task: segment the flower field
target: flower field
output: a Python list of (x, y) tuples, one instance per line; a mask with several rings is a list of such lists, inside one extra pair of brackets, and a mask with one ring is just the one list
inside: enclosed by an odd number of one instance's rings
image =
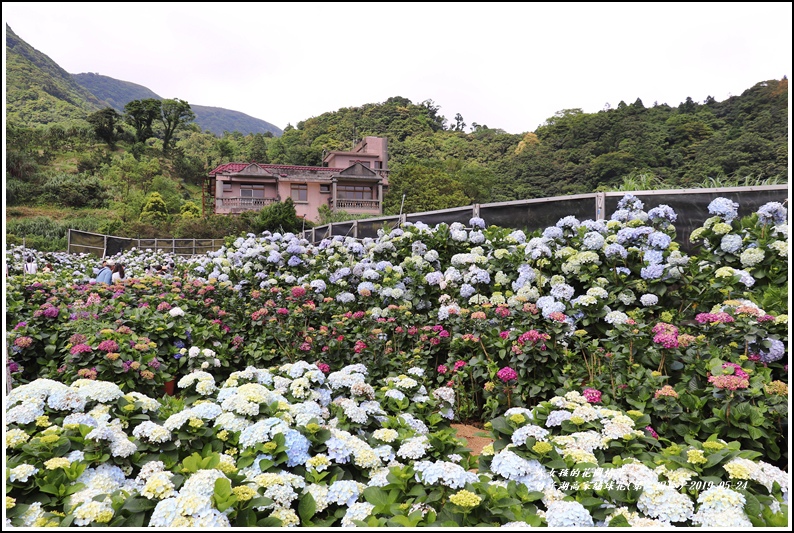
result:
[[(135, 249), (113, 257), (126, 267), (127, 279), (112, 285), (94, 283), (97, 258), (14, 248), (6, 250), (6, 363), (14, 386), (5, 399), (6, 527), (75, 526), (159, 527), (292, 526), (634, 527), (699, 526), (727, 528), (789, 526), (788, 351), (788, 214), (783, 204), (770, 203), (741, 219), (735, 202), (719, 197), (708, 206), (711, 217), (693, 232), (685, 252), (672, 224), (678, 215), (665, 204), (648, 210), (629, 193), (607, 221), (562, 217), (556, 225), (531, 234), (488, 225), (481, 219), (430, 227), (419, 222), (381, 230), (378, 239), (331, 238), (314, 245), (291, 234), (270, 233), (230, 239), (221, 250), (190, 259)], [(476, 457), (454, 433), (453, 422), (482, 422), (495, 441)], [(29, 254), (54, 271), (23, 276), (22, 265)], [(151, 265), (175, 262), (173, 274), (155, 277), (143, 274)], [(176, 394), (164, 393), (175, 380)]]

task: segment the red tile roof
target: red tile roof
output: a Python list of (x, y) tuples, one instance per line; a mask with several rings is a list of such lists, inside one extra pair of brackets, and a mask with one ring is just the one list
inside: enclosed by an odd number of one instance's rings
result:
[(238, 172), (250, 165), (254, 164), (265, 170), (270, 169), (287, 170), (310, 171), (337, 172), (344, 170), (344, 168), (318, 167), (310, 166), (277, 165), (253, 163), (227, 163), (220, 165), (213, 170), (209, 172), (209, 175), (215, 175), (223, 173), (233, 173)]

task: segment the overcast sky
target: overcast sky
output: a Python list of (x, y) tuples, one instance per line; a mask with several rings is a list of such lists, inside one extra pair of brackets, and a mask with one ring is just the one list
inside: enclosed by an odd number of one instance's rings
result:
[(469, 126), (474, 122), (514, 133), (533, 131), (558, 110), (578, 107), (589, 113), (641, 98), (647, 107), (657, 102), (676, 106), (688, 96), (701, 103), (709, 94), (721, 101), (762, 81), (791, 75), (792, 3), (354, 3), (158, 3), (2, 2), (3, 20), (22, 39), (70, 73), (92, 72), (145, 86), (163, 98), (180, 98), (192, 104), (232, 109), (282, 127), (341, 108), (381, 102), (398, 95), (418, 104), (430, 98), (451, 124), (459, 112)]

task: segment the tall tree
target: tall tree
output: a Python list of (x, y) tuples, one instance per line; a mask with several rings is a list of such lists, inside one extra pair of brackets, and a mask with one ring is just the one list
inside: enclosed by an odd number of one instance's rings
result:
[(160, 116), (161, 110), (161, 101), (157, 99), (148, 98), (150, 99), (134, 100), (126, 104), (124, 109), (126, 122), (132, 125), (136, 131), (136, 142), (142, 143), (153, 136), (152, 123)]
[(250, 149), (250, 161), (260, 163), (268, 163), (267, 148), (264, 137), (261, 133), (258, 133), (253, 136)]
[(185, 126), (190, 122), (195, 120), (195, 115), (187, 101), (176, 99), (166, 99), (161, 102), (161, 107), (160, 120), (163, 126), (163, 154), (168, 153), (172, 143), (174, 133), (178, 129)]
[(119, 123), (122, 117), (114, 108), (107, 107), (88, 116), (87, 120), (92, 126), (97, 137), (108, 144), (111, 149), (114, 148), (117, 137), (117, 128), (120, 128)]
[(455, 117), (455, 126), (453, 127), (453, 131), (459, 132), (463, 132), (466, 126), (467, 126), (461, 114), (457, 113)]

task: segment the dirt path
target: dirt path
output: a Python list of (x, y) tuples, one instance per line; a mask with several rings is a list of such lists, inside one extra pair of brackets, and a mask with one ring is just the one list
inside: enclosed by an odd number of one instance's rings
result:
[(457, 437), (464, 439), (467, 443), (467, 447), (472, 450), (472, 455), (479, 455), (482, 449), (487, 445), (493, 443), (492, 439), (485, 436), (488, 432), (486, 430), (471, 425), (461, 424), (451, 424), (451, 427), (457, 431)]

